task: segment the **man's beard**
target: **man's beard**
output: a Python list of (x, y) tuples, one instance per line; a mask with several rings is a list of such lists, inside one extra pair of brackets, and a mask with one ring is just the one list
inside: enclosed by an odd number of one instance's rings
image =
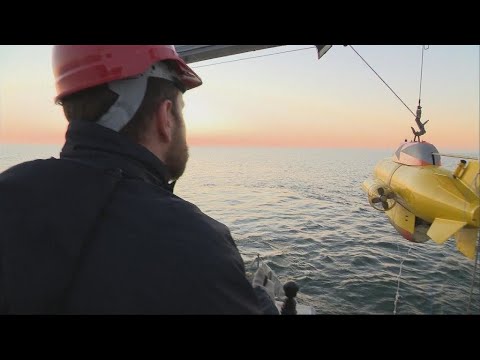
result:
[(177, 123), (174, 130), (171, 144), (169, 148), (166, 153), (165, 160), (166, 166), (169, 172), (170, 178), (169, 180), (178, 180), (184, 173), (189, 156), (188, 147), (186, 140), (184, 128), (180, 126), (177, 118)]

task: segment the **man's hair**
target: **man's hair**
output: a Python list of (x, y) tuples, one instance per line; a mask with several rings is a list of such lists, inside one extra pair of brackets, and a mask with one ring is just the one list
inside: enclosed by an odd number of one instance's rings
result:
[[(120, 132), (137, 143), (142, 141), (154, 113), (164, 100), (171, 100), (173, 103), (173, 111), (176, 119), (178, 119), (178, 112), (177, 95), (179, 91), (177, 87), (171, 82), (164, 79), (154, 78), (149, 78), (146, 93), (142, 102), (139, 108), (132, 119)], [(71, 95), (62, 100), (63, 107), (65, 116), (69, 122), (76, 121), (97, 122), (103, 114), (104, 115), (117, 99), (118, 95), (109, 89), (107, 84), (84, 90)]]

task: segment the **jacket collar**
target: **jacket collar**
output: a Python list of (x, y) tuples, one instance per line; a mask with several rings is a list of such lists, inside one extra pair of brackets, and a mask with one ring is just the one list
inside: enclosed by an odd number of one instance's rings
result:
[(94, 166), (99, 166), (109, 170), (113, 168), (120, 169), (130, 177), (140, 178), (147, 182), (159, 185), (173, 192), (174, 183), (168, 183), (168, 171), (164, 163), (159, 159), (145, 147), (130, 140), (126, 137), (114, 131), (94, 123), (90, 123), (81, 121), (74, 121), (69, 124), (66, 135), (66, 141), (60, 154), (60, 158), (69, 159), (91, 163)]

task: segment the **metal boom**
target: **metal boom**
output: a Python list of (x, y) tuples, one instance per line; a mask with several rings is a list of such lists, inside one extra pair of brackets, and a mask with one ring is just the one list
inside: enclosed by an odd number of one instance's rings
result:
[[(175, 45), (178, 54), (188, 63), (193, 63), (206, 60), (233, 55), (275, 47), (283, 46), (285, 45)], [(316, 45), (319, 59), (330, 49), (332, 45)]]

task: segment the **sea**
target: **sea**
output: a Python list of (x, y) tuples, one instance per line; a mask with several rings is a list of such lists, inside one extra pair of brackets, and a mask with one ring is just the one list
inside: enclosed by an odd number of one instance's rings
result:
[[(361, 187), (362, 182), (372, 175), (375, 164), (383, 158), (390, 157), (395, 149), (374, 150), (364, 149), (201, 147), (191, 147), (189, 160), (185, 174), (176, 184), (174, 193), (198, 206), (204, 213), (228, 226), (243, 258), (249, 277), (255, 270), (258, 258), (271, 267), (282, 282), (294, 281), (301, 287), (297, 297), (299, 303), (312, 306), (318, 314), (480, 314), (480, 263), (474, 280), (475, 261), (466, 258), (456, 250), (455, 241), (451, 239), (441, 246), (431, 241), (421, 244), (409, 243), (391, 226), (385, 214), (371, 207)], [(0, 144), (0, 172), (18, 163), (39, 158), (58, 157), (62, 145), (24, 145)], [(443, 166), (451, 170), (455, 168), (458, 159), (443, 157)], [(472, 156), (479, 156), (473, 153), (461, 153)]]

